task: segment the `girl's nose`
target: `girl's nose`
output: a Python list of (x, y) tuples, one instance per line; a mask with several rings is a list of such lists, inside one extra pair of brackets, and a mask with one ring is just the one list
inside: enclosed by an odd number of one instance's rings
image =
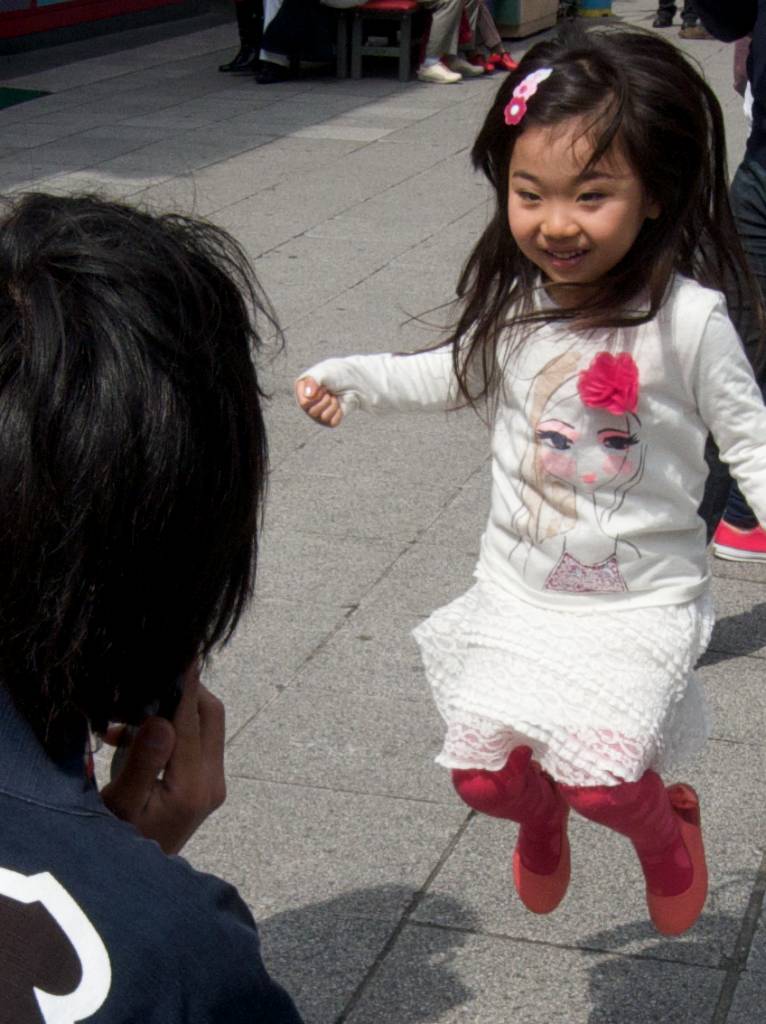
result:
[(579, 226), (569, 213), (568, 209), (561, 207), (551, 207), (546, 214), (541, 226), (542, 233), (546, 238), (553, 239), (573, 238), (579, 234)]

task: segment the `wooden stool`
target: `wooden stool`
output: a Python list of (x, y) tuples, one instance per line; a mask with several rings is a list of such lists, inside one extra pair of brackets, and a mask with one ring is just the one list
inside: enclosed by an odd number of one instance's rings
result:
[[(414, 0), (369, 0), (353, 10), (353, 17), (351, 41), (351, 79), (360, 79), (362, 75), (362, 56), (378, 56), (399, 57), (399, 81), (409, 81), (411, 72), (412, 18), (421, 6)], [(398, 45), (363, 45), (363, 29), (364, 21), (398, 21), (399, 37)]]

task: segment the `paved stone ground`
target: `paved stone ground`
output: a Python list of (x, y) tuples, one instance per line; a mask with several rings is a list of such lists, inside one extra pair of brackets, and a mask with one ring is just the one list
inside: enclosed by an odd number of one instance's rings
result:
[[(257, 601), (234, 642), (209, 673), (229, 708), (229, 801), (188, 848), (191, 861), (238, 884), (261, 924), (268, 963), (294, 994), (309, 1024), (554, 1024), (693, 1024), (751, 1024), (762, 1019), (766, 986), (766, 934), (761, 918), (766, 781), (762, 753), (766, 569), (715, 563), (715, 594), (721, 618), (701, 673), (715, 716), (714, 738), (685, 775), (703, 794), (711, 872), (711, 897), (698, 927), (681, 940), (665, 941), (647, 923), (638, 868), (625, 842), (580, 820), (572, 824), (574, 878), (566, 903), (550, 918), (538, 919), (522, 910), (508, 877), (514, 827), (470, 814), (454, 798), (444, 772), (432, 763), (442, 732), (422, 679), (410, 627), (469, 585), (487, 506), (487, 438), (475, 416), (356, 419), (335, 433), (314, 428), (292, 405), (291, 381), (299, 370), (325, 354), (413, 347), (436, 337), (439, 312), (411, 321), (450, 298), (459, 267), (489, 212), (487, 188), (468, 166), (468, 149), (497, 84), (494, 79), (445, 88), (395, 81), (393, 64), (380, 65), (359, 82), (321, 78), (268, 87), (219, 75), (216, 66), (234, 52), (235, 30), (224, 7), (208, 16), (0, 60), (5, 84), (51, 90), (50, 96), (0, 111), (0, 189), (92, 190), (210, 217), (244, 242), (287, 330), (288, 348), (268, 363), (273, 473)], [(731, 48), (718, 42), (680, 44), (699, 60), (725, 106), (733, 163), (742, 151), (745, 134), (739, 100), (731, 89)], [(614, 13), (630, 23), (649, 25), (652, 3), (617, 0)]]

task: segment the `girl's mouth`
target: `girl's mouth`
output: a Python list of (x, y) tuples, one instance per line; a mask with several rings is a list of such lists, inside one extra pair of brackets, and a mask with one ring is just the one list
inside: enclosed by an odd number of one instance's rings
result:
[(577, 249), (579, 250), (561, 251), (546, 250), (546, 255), (556, 269), (568, 268), (575, 266), (587, 255), (587, 250)]

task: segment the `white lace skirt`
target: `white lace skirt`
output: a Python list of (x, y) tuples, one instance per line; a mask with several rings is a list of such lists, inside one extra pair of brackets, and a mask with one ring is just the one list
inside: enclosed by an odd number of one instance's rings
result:
[(448, 768), (501, 769), (514, 746), (529, 745), (544, 769), (559, 782), (581, 786), (608, 785), (637, 780), (649, 768), (661, 772), (697, 751), (709, 734), (704, 699), (692, 670), (709, 642), (714, 620), (712, 601), (707, 594), (684, 605), (574, 612), (535, 607), (487, 582), (479, 582), (458, 599), (436, 611), (414, 631), (438, 708), (446, 724), (446, 737), (437, 761)]

